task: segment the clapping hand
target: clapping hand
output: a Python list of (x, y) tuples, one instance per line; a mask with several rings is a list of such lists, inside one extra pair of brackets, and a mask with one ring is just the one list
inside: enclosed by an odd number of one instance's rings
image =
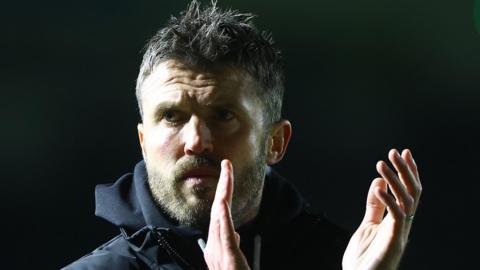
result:
[(221, 171), (211, 212), (211, 217), (209, 229), (208, 239), (204, 253), (204, 257), (209, 269), (210, 270), (244, 270), (249, 269), (247, 261), (239, 246), (240, 240), (239, 234), (235, 232), (230, 209), (232, 200), (233, 188), (233, 169), (230, 160), (223, 160), (221, 164)]
[[(368, 192), (365, 216), (359, 227), (352, 237), (344, 254), (342, 264), (344, 269), (372, 269), (385, 270), (396, 269), (406, 246), (413, 219), (418, 205), (422, 189), (417, 167), (410, 151), (405, 149), (401, 154), (396, 150), (392, 149), (388, 154), (388, 158), (395, 169), (394, 171), (383, 161), (379, 161), (376, 167), (381, 177), (374, 179)], [(389, 212), (384, 216), (385, 208)]]

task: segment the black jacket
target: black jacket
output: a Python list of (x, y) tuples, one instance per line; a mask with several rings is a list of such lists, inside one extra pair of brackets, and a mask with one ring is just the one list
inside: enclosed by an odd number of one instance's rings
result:
[[(69, 270), (76, 269), (207, 269), (198, 240), (207, 238), (200, 230), (178, 225), (161, 212), (154, 202), (148, 187), (145, 165), (143, 161), (136, 165), (134, 173), (125, 175), (111, 185), (99, 185), (96, 189), (96, 215), (105, 219), (120, 228), (120, 234), (85, 256), (64, 268)], [(241, 248), (250, 264), (252, 265), (255, 238), (261, 238), (260, 259), (260, 269), (341, 269), (342, 256), (348, 242), (349, 234), (320, 216), (309, 213), (307, 204), (291, 184), (269, 168), (266, 177), (260, 212), (255, 221), (238, 229), (241, 236)]]

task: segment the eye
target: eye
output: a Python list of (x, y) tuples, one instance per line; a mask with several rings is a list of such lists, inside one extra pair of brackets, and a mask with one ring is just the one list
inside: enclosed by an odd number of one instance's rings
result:
[(234, 114), (230, 111), (225, 109), (217, 109), (215, 113), (215, 119), (219, 121), (229, 121), (233, 119), (234, 118)]
[(182, 111), (174, 110), (167, 110), (163, 112), (162, 116), (162, 120), (163, 120), (169, 123), (178, 123), (184, 120), (186, 116), (185, 117), (185, 113), (180, 112)]

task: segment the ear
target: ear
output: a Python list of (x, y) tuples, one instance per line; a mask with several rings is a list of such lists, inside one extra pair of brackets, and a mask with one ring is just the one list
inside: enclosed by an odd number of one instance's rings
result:
[(144, 133), (143, 128), (144, 128), (142, 123), (139, 123), (137, 126), (138, 135), (139, 139), (139, 141), (142, 151), (143, 159), (146, 160), (146, 151), (144, 139)]
[(274, 124), (270, 131), (269, 138), (268, 136), (267, 163), (268, 165), (272, 165), (278, 163), (283, 157), (286, 152), (287, 147), (291, 137), (292, 131), (291, 123), (287, 120), (282, 120), (279, 122)]

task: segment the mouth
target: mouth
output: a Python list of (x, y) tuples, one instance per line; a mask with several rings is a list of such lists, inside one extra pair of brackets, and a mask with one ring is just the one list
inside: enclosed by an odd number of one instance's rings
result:
[(218, 180), (219, 176), (219, 174), (218, 170), (210, 167), (198, 167), (200, 168), (195, 168), (188, 171), (184, 174), (182, 178), (188, 185), (195, 186), (205, 185), (207, 186), (216, 184)]

